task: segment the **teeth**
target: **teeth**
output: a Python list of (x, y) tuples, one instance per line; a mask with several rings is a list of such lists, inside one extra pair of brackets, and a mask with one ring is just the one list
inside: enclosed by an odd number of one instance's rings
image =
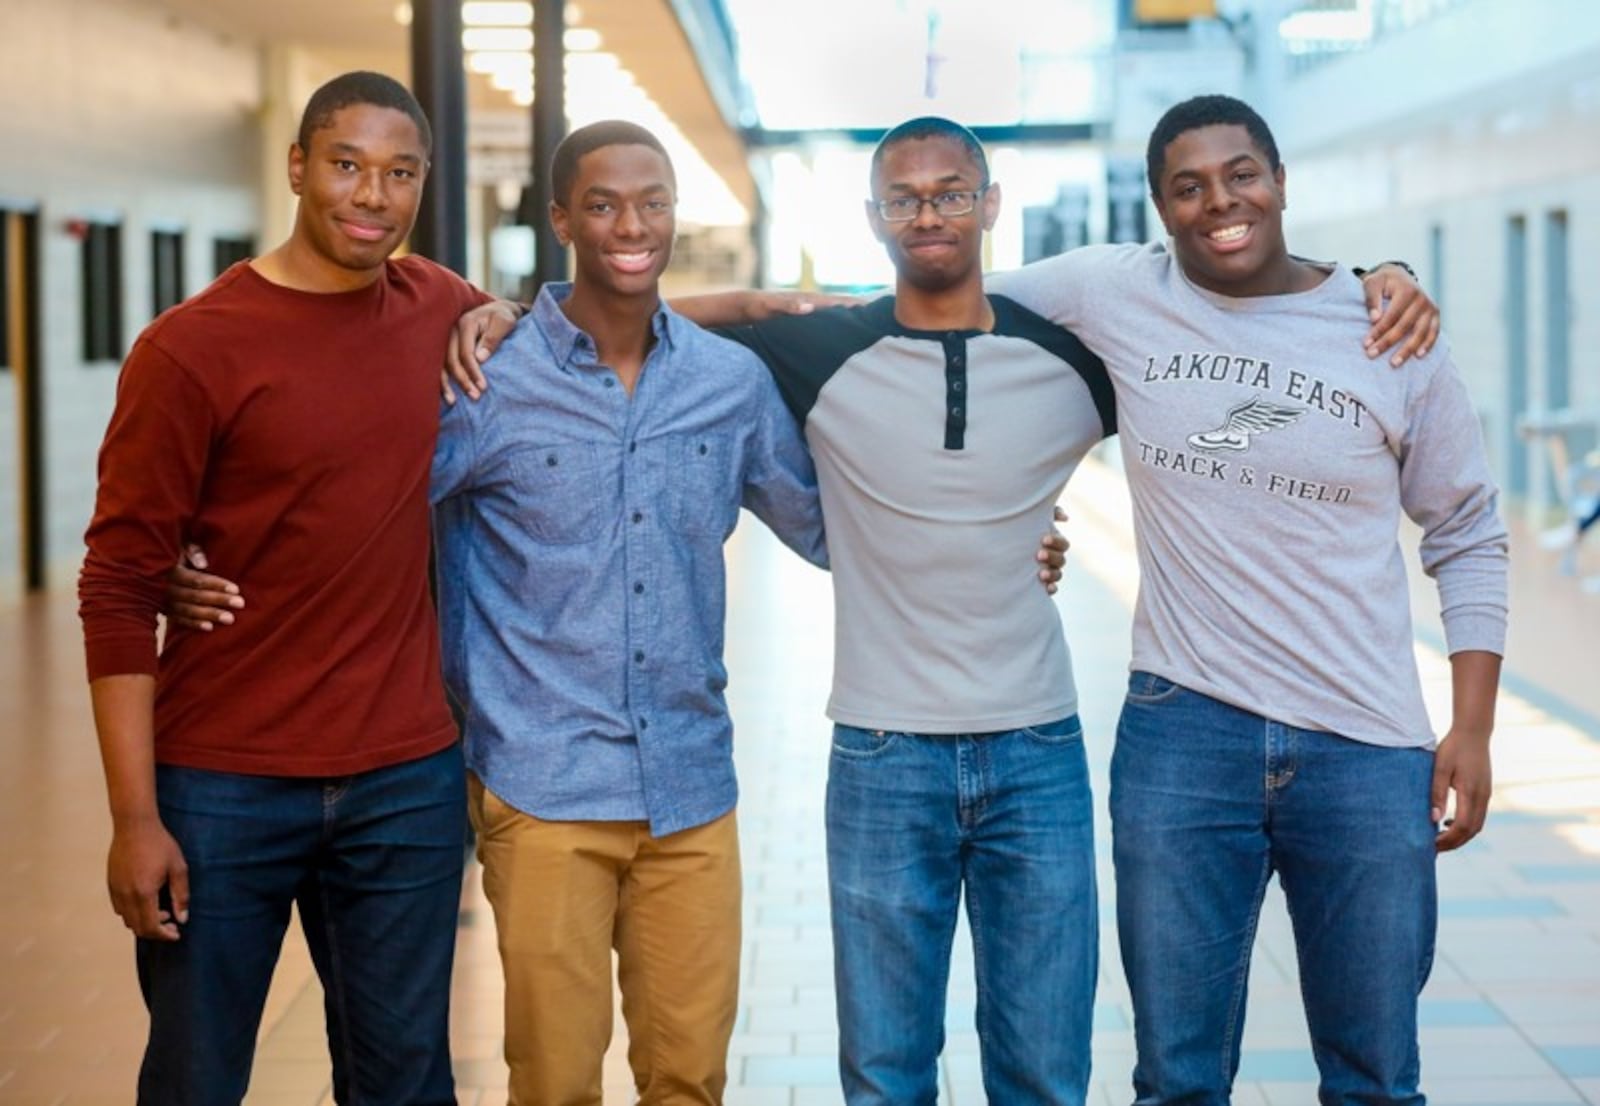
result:
[(629, 253), (612, 253), (614, 257), (626, 263), (643, 261), (649, 257), (651, 253), (647, 252)]
[(1248, 225), (1240, 225), (1224, 228), (1212, 232), (1207, 236), (1218, 243), (1225, 243), (1240, 240), (1248, 231)]

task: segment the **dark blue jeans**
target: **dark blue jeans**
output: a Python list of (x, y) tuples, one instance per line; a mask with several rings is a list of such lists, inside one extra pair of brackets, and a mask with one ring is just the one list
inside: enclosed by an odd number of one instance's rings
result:
[(264, 777), (163, 766), (157, 768), (157, 796), (163, 822), (182, 847), (190, 869), (190, 917), (176, 943), (138, 940), (136, 965), (152, 1025), (138, 1084), (141, 1104), (238, 1104), (247, 1088), (263, 1006), (293, 905), (298, 905), (306, 938), (324, 990), (335, 1099), (345, 1106), (455, 1104), (448, 1043), (449, 992), (466, 834), (464, 772), (459, 744), (425, 758), (341, 779)]
[(1119, 938), (1134, 1009), (1138, 1057), (1134, 1077), (1138, 1106), (1224, 1106), (1228, 1101), (1239, 1060), (1251, 952), (1264, 891), (1274, 872), (1280, 880), (1293, 925), (1303, 1000), (1320, 1079), (1321, 1106), (1420, 1106), (1416, 1003), (1433, 961), (1436, 916), (1434, 827), (1429, 817), (1433, 754), (1427, 748), (1387, 748), (1287, 725), (1227, 705), (1153, 674), (1136, 672), (1131, 677), (1112, 762), (1111, 797)]
[(974, 947), (980, 1057), (987, 1100), (996, 1103), (1043, 1103), (1082, 1106), (1087, 1088), (1098, 943), (1091, 802), (1081, 726), (1073, 716), (1029, 729), (980, 734), (932, 735), (870, 731), (836, 725), (827, 789), (826, 826), (843, 1090), (851, 1106), (930, 1106), (937, 1100), (937, 1059), (942, 1049), (951, 947), (963, 890)]

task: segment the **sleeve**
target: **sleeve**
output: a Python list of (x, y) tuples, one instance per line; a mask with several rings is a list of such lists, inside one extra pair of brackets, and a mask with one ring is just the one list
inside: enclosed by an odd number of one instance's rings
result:
[(116, 403), (99, 455), (95, 513), (85, 536), (87, 551), (79, 578), (79, 597), (89, 679), (121, 674), (157, 673), (156, 625), (165, 597), (166, 575), (178, 559), (182, 540), (196, 513), (218, 422), (213, 404), (193, 376), (145, 337), (132, 350), (118, 380)]
[(497, 392), (492, 388), (475, 401), (463, 398), (453, 405), (442, 404), (440, 422), (430, 476), (430, 504), (435, 505), (450, 497), (472, 489), (476, 483), (479, 424), (487, 413), (483, 408), (495, 402)]
[(814, 465), (798, 421), (787, 408), (772, 377), (756, 368), (754, 431), (746, 461), (741, 504), (763, 521), (788, 547), (813, 564), (826, 569), (828, 563), (819, 493)]
[(1436, 581), (1448, 652), (1481, 650), (1503, 655), (1508, 607), (1508, 532), (1498, 513), (1498, 494), (1486, 458), (1477, 419), (1467, 391), (1443, 347), (1430, 355), (1443, 361), (1408, 400), (1407, 429), (1400, 452), (1400, 492), (1403, 509), (1423, 530), (1420, 552), (1423, 570)]
[(1082, 336), (1088, 334), (1104, 312), (1101, 296), (1110, 286), (1108, 279), (1117, 261), (1128, 252), (1125, 247), (1087, 246), (1028, 264), (1018, 269), (985, 274), (985, 291), (1006, 296), (1039, 315)]
[(721, 329), (715, 333), (741, 344), (758, 356), (775, 379), (782, 398), (794, 416), (803, 425), (822, 390), (838, 366), (879, 339), (884, 332), (883, 320), (892, 319), (893, 301), (887, 298), (861, 305), (827, 308), (808, 315), (783, 315), (753, 324)]

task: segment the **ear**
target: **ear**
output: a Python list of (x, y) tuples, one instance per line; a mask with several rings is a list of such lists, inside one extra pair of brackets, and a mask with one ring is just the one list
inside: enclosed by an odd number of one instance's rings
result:
[(1272, 176), (1280, 198), (1280, 205), (1282, 209), (1287, 209), (1286, 178), (1286, 173), (1285, 168), (1281, 163)]
[(990, 182), (983, 196), (980, 210), (981, 224), (985, 231), (991, 230), (997, 219), (1001, 209), (1001, 189), (998, 182)]
[(549, 206), (549, 217), (558, 240), (564, 247), (571, 245), (571, 236), (569, 224), (569, 214), (566, 209), (552, 200)]
[(876, 239), (881, 242), (888, 242), (887, 231), (874, 200), (869, 199), (864, 202), (864, 208), (868, 223)]
[(1171, 222), (1164, 202), (1160, 195), (1153, 193), (1151, 198), (1164, 229), (1168, 236), (1173, 236), (1173, 232)]
[(288, 157), (288, 175), (291, 191), (298, 196), (302, 194), (307, 160), (306, 151), (296, 142), (290, 145)]

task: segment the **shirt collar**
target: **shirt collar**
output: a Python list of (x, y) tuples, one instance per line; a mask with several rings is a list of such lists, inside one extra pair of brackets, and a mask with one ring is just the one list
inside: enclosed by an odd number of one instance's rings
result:
[[(531, 313), (541, 332), (545, 337), (558, 364), (565, 368), (573, 364), (590, 365), (595, 364), (595, 345), (591, 337), (571, 322), (560, 306), (572, 294), (572, 282), (547, 282), (541, 289), (532, 306)], [(686, 321), (661, 300), (652, 316), (652, 330), (658, 344), (669, 351), (675, 346)]]

